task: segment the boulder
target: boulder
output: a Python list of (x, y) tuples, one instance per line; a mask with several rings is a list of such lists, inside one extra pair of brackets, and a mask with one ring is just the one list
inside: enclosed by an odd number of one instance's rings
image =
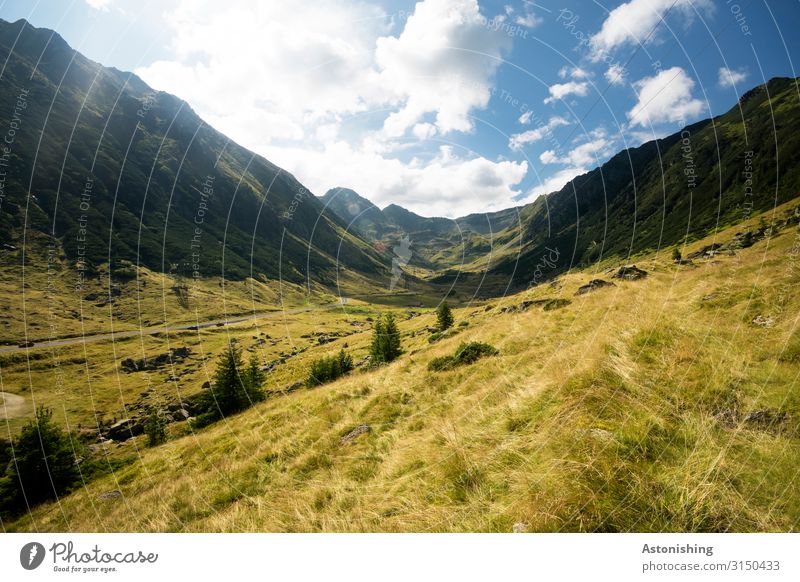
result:
[(363, 424), (356, 427), (350, 431), (341, 438), (341, 444), (345, 444), (364, 434), (371, 432), (371, 426), (367, 424)]
[(580, 295), (588, 293), (596, 290), (603, 287), (608, 287), (615, 286), (614, 283), (610, 282), (600, 279), (594, 279), (588, 283), (578, 288), (575, 295)]
[(142, 420), (137, 418), (126, 418), (113, 424), (107, 429), (106, 436), (108, 438), (115, 441), (123, 441), (141, 434), (144, 432), (144, 424)]
[(121, 491), (117, 489), (111, 490), (103, 493), (98, 496), (98, 500), (112, 500), (120, 498), (122, 495)]
[(633, 265), (627, 265), (619, 268), (612, 278), (630, 281), (639, 280), (647, 277), (647, 272)]

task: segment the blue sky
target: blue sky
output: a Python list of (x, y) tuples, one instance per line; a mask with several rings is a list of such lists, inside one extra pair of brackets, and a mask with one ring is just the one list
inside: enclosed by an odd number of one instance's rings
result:
[(0, 17), (10, 21), (26, 17), (33, 25), (56, 29), (72, 46), (102, 64), (136, 72), (153, 87), (183, 97), (211, 125), (293, 173), (318, 196), (334, 186), (350, 186), (380, 206), (395, 202), (423, 215), (453, 216), (514, 206), (561, 187), (569, 179), (600, 164), (618, 151), (673, 132), (685, 124), (727, 111), (744, 91), (775, 76), (797, 76), (799, 3), (743, 0), (526, 1), (427, 0), (421, 1), (318, 0), (303, 2), (79, 0), (12, 1), (0, 3)]

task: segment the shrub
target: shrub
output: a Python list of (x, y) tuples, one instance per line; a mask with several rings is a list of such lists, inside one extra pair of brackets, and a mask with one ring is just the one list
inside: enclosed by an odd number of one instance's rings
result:
[(13, 448), (6, 453), (15, 460), (10, 466), (5, 477), (0, 480), (0, 506), (4, 512), (15, 513), (25, 510), (42, 501), (53, 499), (68, 492), (78, 480), (80, 475), (76, 462), (76, 454), (73, 448), (74, 441), (61, 429), (52, 422), (52, 410), (45, 408), (38, 408), (34, 419), (27, 424), (13, 443)]
[(679, 249), (676, 247), (675, 249), (674, 247), (672, 254), (672, 258), (673, 262), (680, 262), (682, 259), (682, 255)]
[(148, 417), (144, 425), (144, 431), (147, 436), (147, 443), (149, 447), (157, 446), (167, 441), (167, 419), (162, 411), (153, 411)]
[(203, 403), (206, 411), (193, 426), (199, 427), (230, 414), (244, 410), (254, 403), (265, 399), (265, 394), (263, 389), (264, 375), (259, 368), (257, 359), (253, 356), (245, 368), (242, 358), (241, 350), (235, 343), (231, 342), (225, 352), (221, 355), (212, 385), (206, 394)]
[(454, 320), (451, 309), (446, 301), (440, 304), (437, 309), (437, 328), (439, 332), (443, 332), (453, 326)]
[(310, 372), (305, 384), (310, 387), (332, 381), (350, 372), (353, 368), (353, 364), (352, 357), (342, 349), (336, 356), (323, 357), (312, 362)]
[(458, 366), (471, 364), (484, 357), (497, 355), (500, 352), (494, 347), (489, 344), (480, 342), (469, 342), (460, 344), (453, 356), (444, 356), (435, 358), (429, 363), (428, 368), (431, 371), (443, 371), (451, 369)]
[(393, 314), (389, 313), (382, 318), (377, 319), (374, 326), (374, 330), (373, 339), (370, 348), (370, 364), (376, 364), (387, 363), (393, 361), (402, 354), (402, 350), (399, 330)]

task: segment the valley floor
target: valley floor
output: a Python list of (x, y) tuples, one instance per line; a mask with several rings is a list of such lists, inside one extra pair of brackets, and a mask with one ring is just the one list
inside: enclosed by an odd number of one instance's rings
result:
[[(793, 225), (773, 233), (747, 249), (707, 253), (681, 265), (671, 261), (671, 249), (635, 260), (648, 276), (637, 281), (611, 278), (622, 263), (609, 261), (586, 272), (574, 272), (515, 296), (455, 308), (456, 335), (431, 344), (427, 341), (436, 316), (428, 309), (396, 309), (406, 353), (393, 364), (370, 370), (363, 366), (341, 380), (312, 389), (283, 390), (305, 377), (310, 359), (347, 348), (358, 362), (367, 352), (373, 317), (388, 308), (358, 302), (338, 310), (295, 313), (273, 320), (125, 340), (112, 345), (66, 346), (59, 354), (61, 381), (54, 384), (51, 355), (30, 361), (17, 353), (0, 358), (3, 391), (53, 406), (60, 421), (72, 427), (90, 425), (96, 417), (122, 417), (126, 407), (142, 398), (166, 401), (198, 391), (213, 371), (213, 358), (231, 337), (264, 360), (280, 362), (267, 374), (271, 397), (247, 411), (195, 432), (185, 422), (170, 424), (170, 441), (147, 449), (142, 437), (95, 447), (93, 451), (118, 469), (3, 526), (6, 531), (497, 531), (796, 531), (800, 525), (800, 292), (800, 231)], [(499, 355), (445, 372), (428, 371), (430, 360), (453, 352), (461, 341), (482, 341), (498, 347)], [(148, 372), (122, 372), (120, 361), (134, 354), (156, 355), (178, 346), (191, 348), (191, 354), (176, 365)], [(738, 231), (755, 228), (755, 220), (682, 248), (684, 255), (712, 244), (730, 242)], [(614, 283), (579, 295), (576, 290), (595, 278)], [(6, 423), (12, 435), (25, 419), (20, 417)]]

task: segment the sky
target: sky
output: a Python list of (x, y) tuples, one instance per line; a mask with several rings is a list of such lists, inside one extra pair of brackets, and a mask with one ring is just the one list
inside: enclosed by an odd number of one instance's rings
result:
[(683, 125), (728, 111), (745, 91), (776, 76), (797, 76), (795, 61), (800, 67), (800, 39), (794, 30), (800, 21), (800, 3), (793, 0), (766, 3), (762, 0), (540, 0), (424, 0), (417, 2), (394, 0), (215, 1), (199, 0), (0, 0), (0, 17), (11, 22), (25, 17), (32, 25), (55, 29), (76, 49), (97, 62), (139, 75), (148, 85), (184, 98), (207, 123), (293, 174), (317, 196), (334, 187), (350, 187), (382, 208), (394, 202), (424, 216), (458, 216), (519, 206), (564, 186), (569, 180), (605, 162), (617, 152), (678, 131)]

